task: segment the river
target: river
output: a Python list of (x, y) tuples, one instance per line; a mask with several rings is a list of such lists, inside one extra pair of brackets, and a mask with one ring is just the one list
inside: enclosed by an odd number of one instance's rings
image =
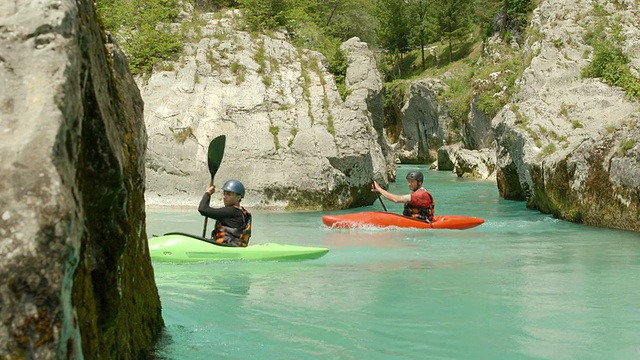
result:
[[(270, 242), (329, 247), (329, 253), (320, 259), (292, 262), (234, 262), (181, 265), (153, 263), (162, 305), (167, 331), (156, 352), (160, 359), (608, 359), (640, 359), (640, 293), (638, 289), (640, 270), (640, 233), (590, 227), (562, 221), (526, 208), (524, 203), (499, 199), (495, 182), (461, 179), (450, 173), (430, 171), (420, 167), (425, 173), (425, 186), (436, 199), (436, 215), (451, 214), (483, 217), (485, 224), (466, 230), (358, 229), (330, 229), (321, 224), (321, 212), (278, 212), (254, 211), (252, 244)], [(147, 209), (147, 230), (149, 235), (177, 231), (201, 234), (204, 220), (194, 209)], [(390, 185), (390, 191), (401, 194), (409, 192), (405, 180)], [(379, 202), (369, 207), (329, 213), (383, 210)], [(397, 179), (402, 179), (414, 166), (399, 166)], [(385, 200), (388, 211), (401, 212), (401, 206)]]

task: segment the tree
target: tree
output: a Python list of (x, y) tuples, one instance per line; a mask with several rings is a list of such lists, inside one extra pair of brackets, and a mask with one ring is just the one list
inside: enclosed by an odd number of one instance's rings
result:
[(435, 11), (436, 15), (438, 33), (440, 37), (448, 42), (449, 54), (449, 61), (453, 62), (453, 55), (452, 46), (454, 42), (462, 40), (471, 30), (471, 17), (472, 13), (471, 4), (471, 0), (437, 0), (437, 6)]
[(376, 44), (376, 38), (375, 34), (378, 22), (373, 16), (373, 3), (369, 0), (343, 0), (334, 2), (339, 3), (333, 7), (330, 15), (327, 19), (326, 26), (327, 34), (339, 38), (343, 41), (355, 36), (370, 44)]
[(412, 28), (417, 29), (418, 35), (421, 51), (421, 57), (422, 69), (425, 70), (426, 69), (425, 60), (425, 56), (424, 52), (427, 24), (428, 6), (434, 0), (407, 0), (409, 7), (409, 11), (411, 15), (413, 24)]
[(526, 26), (526, 22), (528, 14), (532, 11), (532, 0), (505, 0), (505, 6), (507, 9), (507, 19), (516, 20), (520, 27)]
[(278, 29), (286, 26), (289, 20), (287, 14), (291, 7), (290, 2), (286, 0), (237, 0), (239, 4), (244, 11), (248, 23), (253, 31)]
[[(372, 10), (373, 6), (369, 0), (294, 0), (292, 3), (292, 19), (296, 19), (296, 28), (300, 28), (312, 26), (318, 29), (322, 34), (345, 41), (352, 37), (357, 36), (362, 40), (366, 42), (371, 43), (375, 41), (375, 29), (377, 25), (377, 21), (372, 15)], [(313, 23), (309, 25), (309, 21)]]
[(377, 0), (376, 14), (380, 24), (378, 31), (378, 35), (380, 43), (384, 48), (390, 51), (397, 51), (401, 53), (408, 50), (410, 25), (408, 20), (407, 9), (403, 0)]
[(179, 14), (178, 0), (97, 0), (97, 9), (107, 29), (117, 37), (122, 48), (129, 58), (129, 67), (133, 74), (151, 71), (156, 62), (173, 59), (183, 50), (182, 35), (178, 32), (172, 31), (168, 25), (176, 20)]
[(237, 1), (233, 0), (191, 0), (192, 5), (193, 3), (194, 8), (200, 11), (205, 12), (212, 12), (217, 11), (223, 8), (233, 8), (238, 6)]
[(410, 28), (407, 13), (407, 9), (404, 5), (404, 0), (377, 0), (376, 14), (380, 24), (378, 31), (378, 35), (380, 43), (384, 48), (390, 51), (406, 51), (409, 43), (408, 36)]
[(400, 73), (400, 64), (402, 60), (402, 54), (409, 49), (409, 43), (410, 25), (408, 13), (408, 8), (405, 4), (404, 0), (376, 0), (376, 6), (375, 13), (380, 23), (377, 31), (379, 44), (385, 49), (393, 54), (394, 58), (393, 65)]
[(363, 41), (370, 43), (375, 43), (375, 28), (378, 22), (373, 18), (371, 9), (373, 6), (369, 0), (289, 0), (290, 7), (287, 11), (287, 23), (286, 27), (293, 43), (300, 47), (315, 50), (324, 54), (332, 66), (340, 62), (338, 51), (340, 44), (352, 37), (357, 36)]
[(504, 0), (503, 13), (503, 19), (501, 32), (503, 39), (506, 32), (507, 26), (508, 16), (508, 12), (509, 0)]

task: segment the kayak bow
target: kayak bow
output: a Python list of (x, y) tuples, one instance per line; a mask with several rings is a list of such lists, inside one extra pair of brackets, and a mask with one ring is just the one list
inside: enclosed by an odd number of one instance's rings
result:
[(154, 237), (148, 239), (151, 259), (156, 262), (185, 263), (211, 261), (229, 261), (233, 260), (254, 261), (291, 260), (314, 259), (324, 256), (329, 250), (326, 248), (279, 244), (273, 243), (250, 245), (246, 247), (234, 247), (217, 245), (209, 242), (204, 238), (198, 236), (182, 233), (169, 233), (162, 236)]
[(325, 225), (336, 228), (353, 228), (370, 226), (379, 227), (421, 228), (422, 229), (456, 229), (461, 230), (474, 227), (484, 223), (483, 219), (475, 217), (452, 215), (435, 216), (434, 220), (431, 224), (427, 222), (409, 217), (389, 212), (373, 211), (346, 214), (326, 215), (322, 216), (322, 221)]

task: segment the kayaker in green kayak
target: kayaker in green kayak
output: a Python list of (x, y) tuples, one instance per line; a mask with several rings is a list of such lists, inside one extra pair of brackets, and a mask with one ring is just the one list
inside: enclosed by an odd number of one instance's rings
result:
[(228, 246), (245, 247), (248, 245), (251, 234), (251, 214), (239, 204), (245, 194), (245, 189), (242, 183), (236, 180), (228, 180), (223, 186), (223, 201), (225, 206), (221, 208), (210, 208), (211, 195), (215, 192), (215, 185), (208, 186), (199, 205), (198, 210), (201, 215), (211, 218), (216, 220), (215, 228), (212, 232), (212, 237), (213, 241), (219, 244), (224, 244)]
[(424, 178), (423, 174), (419, 171), (412, 171), (407, 174), (406, 179), (411, 192), (410, 194), (402, 195), (397, 195), (389, 192), (379, 186), (374, 180), (372, 186), (372, 191), (377, 192), (386, 198), (396, 203), (404, 203), (403, 215), (427, 221), (432, 222), (434, 218), (435, 208), (435, 202), (431, 194), (422, 186)]

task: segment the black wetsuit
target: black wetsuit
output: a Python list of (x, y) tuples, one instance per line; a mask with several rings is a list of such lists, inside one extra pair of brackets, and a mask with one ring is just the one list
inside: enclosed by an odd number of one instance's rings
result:
[(220, 208), (212, 208), (209, 206), (211, 198), (209, 193), (205, 192), (198, 208), (200, 214), (219, 221), (225, 226), (232, 228), (241, 228), (245, 225), (244, 222), (245, 221), (241, 210), (233, 206), (227, 206)]

